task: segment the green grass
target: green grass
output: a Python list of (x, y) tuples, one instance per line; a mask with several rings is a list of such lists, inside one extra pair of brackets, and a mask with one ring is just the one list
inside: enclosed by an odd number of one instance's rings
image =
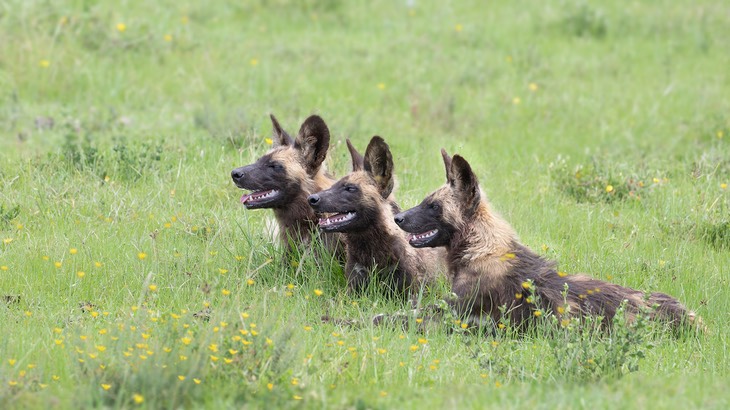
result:
[[(441, 408), (445, 407), (596, 408), (727, 408), (730, 254), (730, 176), (730, 28), (729, 7), (713, 1), (609, 2), (414, 2), (268, 1), (158, 2), (8, 1), (0, 3), (0, 316), (0, 408), (189, 407)], [(404, 309), (404, 305), (369, 294), (354, 297), (346, 292), (341, 267), (304, 256), (293, 266), (282, 266), (265, 226), (271, 212), (242, 210), (228, 172), (266, 152), (270, 111), (293, 133), (310, 112), (324, 116), (334, 136), (327, 166), (339, 176), (349, 168), (345, 137), (362, 149), (373, 134), (384, 136), (394, 153), (400, 205), (410, 208), (444, 181), (438, 148), (466, 156), (495, 207), (515, 226), (525, 244), (559, 262), (562, 271), (587, 273), (623, 285), (675, 295), (703, 317), (709, 333), (675, 338), (657, 331), (630, 347), (643, 353), (638, 372), (577, 380), (555, 358), (561, 348), (546, 329), (526, 337), (474, 335), (452, 324), (419, 331), (363, 325), (348, 328), (320, 321), (323, 314), (366, 322), (373, 314)], [(608, 349), (613, 339), (596, 337), (586, 349)], [(449, 293), (444, 282), (426, 297), (433, 301)]]

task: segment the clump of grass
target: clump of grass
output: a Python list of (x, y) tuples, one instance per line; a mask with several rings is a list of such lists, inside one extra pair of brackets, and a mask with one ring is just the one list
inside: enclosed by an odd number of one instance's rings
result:
[(700, 237), (707, 243), (717, 249), (730, 249), (730, 220), (724, 220), (716, 222), (706, 221), (700, 225), (699, 232)]
[(548, 339), (552, 355), (556, 361), (555, 370), (558, 379), (585, 382), (620, 378), (629, 373), (638, 371), (640, 360), (645, 357), (646, 350), (652, 348), (649, 338), (652, 330), (648, 312), (637, 313), (631, 321), (624, 303), (616, 312), (608, 330), (603, 327), (603, 317), (561, 318), (552, 314), (549, 319), (555, 325), (552, 337)]
[[(164, 141), (160, 140), (153, 142), (130, 142), (124, 136), (115, 137), (111, 149), (104, 149), (99, 147), (88, 133), (81, 139), (75, 132), (67, 134), (61, 147), (60, 159), (67, 169), (91, 173), (102, 179), (110, 175), (117, 179), (125, 181), (136, 181), (146, 174), (158, 170), (162, 156)], [(54, 167), (58, 157), (51, 155), (48, 162), (40, 165), (47, 167)]]
[(627, 172), (616, 167), (611, 168), (602, 164), (596, 157), (588, 164), (579, 164), (571, 169), (564, 158), (559, 158), (550, 165), (550, 175), (557, 188), (565, 194), (573, 198), (580, 203), (610, 203), (631, 200), (641, 200), (644, 193), (652, 186), (661, 184), (664, 180), (646, 175), (638, 175), (634, 172)]
[(598, 39), (604, 38), (607, 34), (607, 24), (605, 15), (600, 11), (593, 8), (587, 4), (583, 3), (572, 10), (561, 20), (561, 25), (566, 33), (578, 37), (590, 37)]

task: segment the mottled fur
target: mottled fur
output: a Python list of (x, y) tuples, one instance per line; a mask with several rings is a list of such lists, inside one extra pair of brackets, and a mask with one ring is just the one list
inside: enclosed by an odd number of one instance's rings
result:
[(347, 250), (346, 273), (349, 287), (353, 290), (359, 290), (366, 286), (371, 279), (371, 273), (377, 275), (377, 281), (394, 290), (399, 294), (405, 294), (407, 289), (415, 291), (423, 284), (432, 281), (436, 270), (438, 259), (435, 252), (415, 249), (408, 245), (405, 233), (397, 227), (393, 220), (394, 210), (399, 209), (392, 196), (393, 182), (392, 174), (393, 164), (388, 145), (378, 136), (372, 138), (363, 157), (348, 143), (353, 160), (353, 172), (342, 178), (329, 189), (310, 196), (309, 203), (319, 212), (336, 213), (329, 218), (343, 218), (337, 215), (353, 215), (351, 219), (345, 220), (340, 224), (331, 224), (325, 217), (319, 222), (322, 230), (343, 232)]
[(644, 307), (656, 307), (652, 315), (676, 327), (694, 321), (696, 316), (671, 296), (657, 292), (646, 295), (640, 291), (581, 275), (568, 275), (558, 272), (554, 262), (544, 259), (520, 243), (512, 227), (493, 210), (479, 187), (476, 177), (465, 160), (457, 155), (452, 159), (442, 150), (448, 183), (422, 201), (420, 205), (397, 215), (395, 220), (402, 229), (414, 233), (432, 232), (424, 240), (412, 239), (411, 244), (418, 247), (446, 246), (448, 269), (453, 292), (457, 297), (454, 306), (458, 313), (476, 322), (488, 318), (495, 322), (502, 317), (501, 307), (505, 308), (509, 319), (514, 325), (521, 326), (536, 317), (535, 311), (552, 312), (557, 315), (603, 315), (605, 324), (610, 324), (622, 302), (626, 300), (626, 311), (631, 317)]
[[(272, 209), (279, 226), (280, 238), (288, 254), (298, 244), (311, 244), (312, 234), (317, 232), (316, 226), (319, 215), (307, 204), (308, 195), (330, 187), (335, 181), (324, 169), (323, 164), (329, 145), (330, 136), (328, 127), (319, 116), (313, 115), (306, 119), (302, 125), (296, 138), (292, 138), (287, 132), (282, 129), (275, 117), (271, 114), (274, 147), (253, 164), (234, 169), (231, 173), (232, 179), (239, 188), (260, 192), (276, 190), (277, 194), (271, 200), (264, 203), (245, 203), (248, 209), (265, 208)], [(323, 235), (322, 240), (331, 252), (342, 254), (343, 250), (338, 233)]]

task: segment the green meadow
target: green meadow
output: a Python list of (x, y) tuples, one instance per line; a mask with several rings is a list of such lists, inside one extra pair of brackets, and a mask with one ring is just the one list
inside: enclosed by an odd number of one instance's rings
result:
[[(568, 0), (551, 2), (270, 0), (193, 2), (179, 1), (3, 0), (0, 11), (0, 408), (581, 408), (730, 408), (730, 283), (730, 5), (719, 1), (588, 2)], [(423, 328), (414, 314), (408, 327), (370, 325), (370, 318), (380, 313), (409, 311), (406, 302), (384, 298), (377, 291), (349, 294), (340, 264), (302, 253), (285, 262), (272, 235), (270, 210), (245, 211), (229, 175), (233, 168), (253, 162), (270, 148), (271, 112), (291, 134), (312, 112), (323, 116), (333, 135), (326, 167), (338, 177), (350, 171), (347, 137), (362, 151), (373, 134), (385, 137), (395, 157), (396, 196), (403, 209), (413, 206), (445, 181), (439, 148), (467, 157), (494, 207), (515, 227), (525, 245), (558, 262), (561, 272), (587, 274), (626, 286), (671, 294), (701, 315), (707, 331), (675, 335), (650, 323), (623, 324), (610, 334), (553, 323), (550, 318), (529, 334), (463, 328), (457, 317)], [(450, 295), (444, 279), (423, 294), (423, 304), (434, 303)]]

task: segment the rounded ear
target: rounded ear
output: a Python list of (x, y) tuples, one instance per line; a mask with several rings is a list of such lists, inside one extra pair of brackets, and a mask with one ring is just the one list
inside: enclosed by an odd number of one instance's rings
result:
[(478, 182), (476, 176), (473, 172), (468, 162), (462, 156), (456, 155), (452, 158), (450, 170), (451, 176), (450, 183), (453, 189), (469, 208), (476, 207), (480, 200), (480, 194)]
[(393, 159), (387, 143), (380, 136), (374, 136), (369, 143), (364, 156), (364, 170), (370, 174), (374, 179), (382, 197), (387, 198), (391, 193), (394, 187), (393, 174)]
[(449, 156), (444, 148), (442, 148), (441, 151), (442, 156), (445, 167), (447, 183), (451, 181), (451, 168), (452, 158)]
[(305, 120), (301, 126), (299, 133), (295, 141), (294, 146), (301, 151), (304, 167), (310, 175), (315, 174), (324, 160), (326, 156), (329, 145), (330, 137), (329, 129), (323, 119), (316, 115), (312, 115)]
[(350, 140), (351, 139), (346, 139), (346, 143), (351, 156), (352, 162), (352, 172), (363, 170), (364, 166), (364, 159), (362, 155), (355, 149)]
[(274, 115), (270, 114), (271, 119), (273, 127), (273, 141), (279, 145), (286, 146), (290, 146), (294, 144), (293, 138), (287, 133), (283, 129)]

